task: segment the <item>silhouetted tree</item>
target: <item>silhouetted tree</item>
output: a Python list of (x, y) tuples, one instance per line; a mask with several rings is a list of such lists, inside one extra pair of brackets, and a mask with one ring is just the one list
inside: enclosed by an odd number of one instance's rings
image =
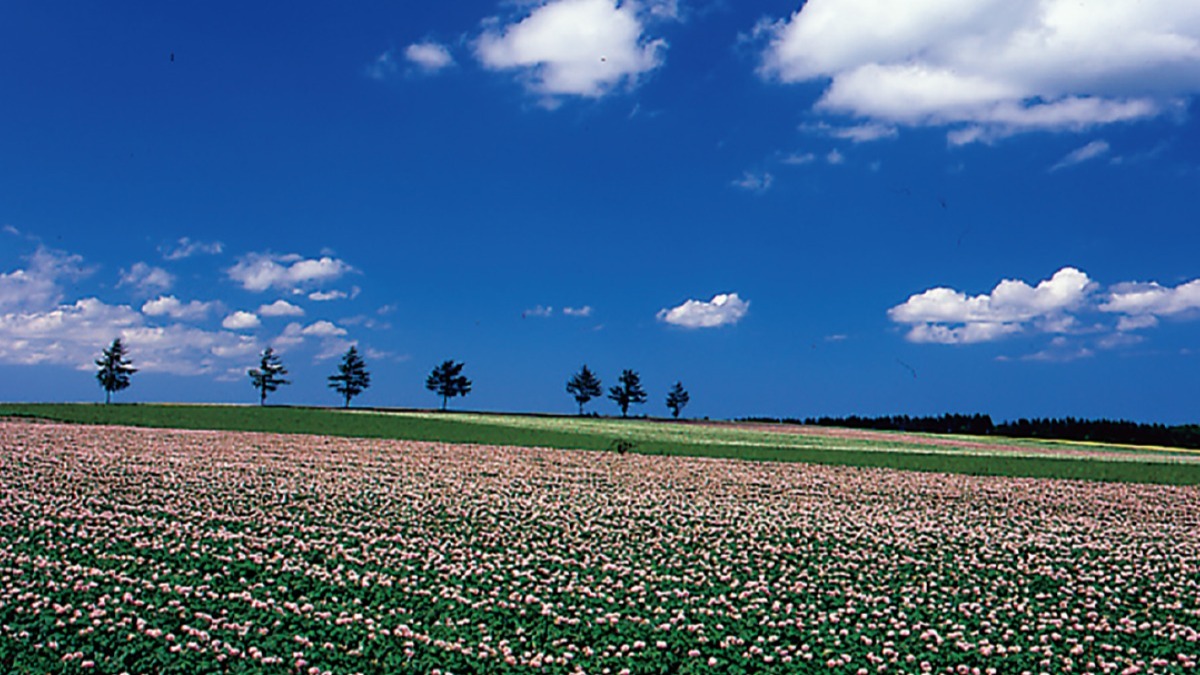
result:
[(677, 381), (669, 392), (666, 399), (666, 406), (672, 411), (673, 417), (677, 419), (680, 415), (681, 411), (690, 402), (690, 396), (681, 383)]
[(579, 414), (583, 415), (583, 406), (593, 398), (599, 398), (603, 393), (601, 380), (584, 364), (579, 373), (573, 375), (566, 385), (566, 391), (573, 395), (579, 406)]
[(262, 353), (259, 368), (249, 370), (248, 374), (254, 387), (260, 392), (260, 405), (265, 405), (267, 394), (276, 391), (279, 386), (290, 384), (292, 382), (283, 378), (288, 372), (282, 364), (281, 360), (275, 353), (272, 347), (267, 347)]
[(99, 367), (96, 376), (101, 386), (106, 392), (106, 404), (110, 403), (112, 393), (127, 388), (130, 384), (130, 376), (137, 371), (126, 358), (126, 349), (119, 337), (115, 338), (108, 349), (102, 349), (102, 357), (94, 362)]
[(433, 369), (426, 381), (426, 388), (442, 397), (442, 410), (446, 410), (448, 399), (457, 396), (464, 396), (470, 392), (472, 384), (470, 380), (461, 374), (466, 363), (456, 363), (452, 360), (447, 360)]
[(646, 392), (641, 388), (640, 377), (634, 370), (625, 369), (618, 379), (619, 385), (609, 388), (609, 398), (618, 404), (621, 410), (622, 417), (626, 417), (630, 404), (641, 404), (646, 402)]
[(338, 366), (338, 372), (328, 377), (328, 386), (344, 396), (345, 408), (349, 407), (351, 398), (358, 395), (370, 386), (370, 375), (366, 368), (366, 364), (357, 351), (356, 347), (351, 345)]

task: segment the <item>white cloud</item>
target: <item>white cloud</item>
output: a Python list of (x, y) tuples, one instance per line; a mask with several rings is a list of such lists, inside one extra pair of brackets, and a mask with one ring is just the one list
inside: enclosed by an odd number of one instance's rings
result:
[(674, 308), (660, 310), (657, 315), (659, 321), (687, 328), (710, 328), (736, 324), (748, 313), (749, 302), (740, 299), (737, 293), (717, 294), (709, 301), (702, 301), (691, 299)]
[(28, 267), (7, 273), (0, 273), (0, 310), (29, 310), (49, 308), (60, 302), (63, 296), (61, 284), (62, 280), (79, 280), (91, 274), (92, 270), (84, 266), (81, 256), (40, 247), (27, 258)]
[(122, 270), (118, 286), (132, 286), (140, 293), (147, 295), (167, 291), (174, 283), (175, 279), (173, 275), (161, 268), (149, 265), (143, 262), (137, 262), (128, 270)]
[(806, 124), (801, 126), (799, 130), (823, 135), (838, 139), (849, 140), (855, 144), (898, 137), (898, 129), (892, 125), (870, 122), (849, 126), (834, 126), (824, 122), (815, 124)]
[(185, 259), (199, 254), (212, 255), (223, 253), (223, 245), (220, 241), (208, 242), (194, 241), (187, 237), (179, 238), (175, 246), (159, 248), (166, 260), (176, 260)]
[(593, 309), (590, 305), (586, 305), (577, 308), (573, 307), (565, 307), (563, 310), (564, 315), (574, 317), (589, 317), (593, 314)]
[(1146, 317), (1169, 316), (1200, 309), (1200, 279), (1196, 279), (1172, 288), (1162, 286), (1155, 282), (1141, 283), (1123, 283), (1114, 285), (1110, 289), (1105, 302), (1098, 307), (1101, 311), (1128, 315), (1127, 326), (1135, 326), (1134, 317), (1139, 317), (1141, 322), (1146, 322)]
[(346, 330), (326, 320), (321, 320), (311, 324), (300, 331), (301, 336), (328, 337), (343, 336), (347, 334)]
[(1103, 140), (1095, 140), (1071, 152), (1050, 168), (1050, 171), (1055, 171), (1091, 160), (1106, 154), (1110, 149), (1109, 144)]
[(731, 184), (736, 187), (744, 190), (760, 194), (765, 193), (772, 185), (774, 181), (774, 176), (768, 172), (757, 174), (747, 171), (742, 178), (732, 181)]
[(553, 315), (553, 307), (538, 305), (522, 312), (522, 318), (530, 317), (541, 318), (547, 318)]
[(833, 148), (826, 156), (826, 161), (831, 165), (842, 165), (845, 161), (845, 156), (838, 150)]
[(251, 312), (243, 311), (238, 310), (228, 315), (222, 322), (222, 327), (231, 330), (240, 330), (253, 329), (260, 326), (261, 322), (257, 315)]
[(168, 316), (175, 319), (186, 320), (196, 320), (204, 318), (214, 307), (216, 303), (193, 300), (185, 304), (172, 295), (163, 295), (142, 304), (141, 312), (148, 316)]
[(454, 64), (454, 60), (446, 46), (431, 41), (410, 44), (405, 51), (405, 58), (411, 63), (417, 66), (426, 73), (435, 73)]
[(349, 264), (330, 256), (324, 256), (318, 259), (305, 259), (295, 254), (277, 255), (269, 254), (249, 254), (240, 258), (236, 264), (227, 270), (229, 277), (251, 291), (264, 291), (272, 288), (290, 290), (309, 284), (317, 284), (337, 279), (354, 270)]
[(754, 34), (767, 39), (759, 74), (780, 82), (828, 81), (817, 110), (886, 125), (949, 126), (951, 143), (982, 142), (1030, 130), (1084, 130), (1101, 125), (1147, 119), (1182, 110), (1184, 99), (1200, 90), (1200, 5), (1192, 0), (1110, 0), (1100, 3), (1080, 3), (1075, 0), (979, 0), (971, 3), (942, 0), (810, 0), (788, 18), (760, 23)]
[(221, 366), (221, 360), (241, 357), (256, 352), (257, 345), (254, 339), (222, 331), (213, 332), (179, 324), (160, 326), (147, 325), (143, 314), (125, 305), (109, 305), (95, 298), (86, 298), (69, 305), (61, 305), (49, 310), (0, 314), (0, 363), (31, 365), (64, 365), (83, 370), (90, 370), (101, 349), (119, 336), (130, 349), (131, 360), (143, 372), (158, 372), (187, 375), (210, 373)]
[[(476, 56), (485, 67), (496, 70), (516, 70), (531, 92), (550, 97), (568, 95), (597, 98), (609, 93), (623, 84), (633, 88), (640, 77), (662, 65), (666, 41), (647, 37), (639, 4), (629, 1), (618, 4), (617, 0), (552, 0), (538, 6), (520, 21), (502, 26), (493, 25), (485, 30), (476, 43)], [(662, 3), (652, 3), (650, 11), (667, 6)]]
[(332, 290), (328, 291), (316, 291), (309, 294), (308, 299), (319, 302), (324, 302), (338, 300), (347, 298), (348, 296), (345, 292), (338, 290)]
[(993, 341), (1024, 330), (1032, 324), (1042, 332), (1059, 332), (1070, 329), (1073, 323), (1066, 315), (1084, 304), (1095, 285), (1086, 274), (1074, 268), (1066, 267), (1033, 288), (1021, 280), (1003, 280), (988, 294), (972, 296), (950, 288), (938, 287), (912, 296), (904, 303), (890, 309), (887, 314), (892, 321), (913, 326), (906, 336), (910, 341), (949, 344), (959, 344)]
[(281, 298), (270, 304), (263, 304), (258, 309), (258, 314), (267, 317), (296, 316), (304, 316), (304, 309)]

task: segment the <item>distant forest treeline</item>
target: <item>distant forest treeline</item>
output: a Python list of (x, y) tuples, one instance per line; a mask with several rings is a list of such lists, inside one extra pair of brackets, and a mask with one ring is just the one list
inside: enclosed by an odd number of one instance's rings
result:
[(1041, 438), (1174, 447), (1200, 449), (1200, 425), (1167, 426), (1160, 424), (1146, 424), (1120, 420), (1089, 420), (1070, 417), (1022, 419), (995, 424), (989, 415), (944, 414), (940, 416), (917, 416), (900, 415), (876, 417), (863, 417), (855, 415), (846, 417), (792, 418), (745, 418), (751, 421), (881, 430), (952, 434), (989, 435), (1018, 438)]

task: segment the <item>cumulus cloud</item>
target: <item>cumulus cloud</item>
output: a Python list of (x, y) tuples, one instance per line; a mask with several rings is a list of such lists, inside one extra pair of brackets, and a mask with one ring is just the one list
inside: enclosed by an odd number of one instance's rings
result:
[(659, 321), (686, 328), (711, 328), (736, 324), (748, 313), (749, 302), (741, 299), (737, 293), (715, 295), (709, 302), (691, 299), (676, 307), (660, 310), (656, 316)]
[(1148, 119), (1181, 110), (1187, 97), (1200, 90), (1200, 5), (1190, 0), (1111, 0), (1101, 3), (1079, 3), (1072, 0), (983, 0), (969, 3), (929, 0), (899, 3), (888, 0), (810, 0), (788, 18), (760, 23), (754, 34), (767, 40), (759, 71), (765, 78), (784, 83), (814, 81), (829, 82), (816, 109), (887, 125), (949, 126), (951, 143), (986, 141), (1031, 130), (1079, 131), (1107, 124)]
[(1085, 162), (1101, 156), (1107, 153), (1110, 149), (1109, 144), (1103, 140), (1095, 140), (1071, 152), (1050, 168), (1050, 171), (1055, 171)]
[(222, 322), (222, 327), (231, 330), (245, 330), (257, 328), (261, 325), (261, 321), (257, 315), (251, 312), (238, 310), (228, 315)]
[(300, 332), (304, 336), (326, 337), (343, 336), (347, 334), (346, 330), (327, 320), (320, 320), (309, 325), (303, 328)]
[(62, 300), (62, 282), (82, 279), (91, 274), (93, 270), (85, 266), (80, 256), (41, 247), (27, 257), (27, 267), (0, 274), (0, 310), (28, 310), (49, 308)]
[(196, 299), (185, 304), (173, 295), (162, 295), (144, 303), (141, 308), (142, 313), (148, 316), (168, 316), (175, 319), (184, 320), (197, 320), (205, 318), (217, 303), (196, 301)]
[(454, 60), (447, 47), (439, 43), (431, 41), (410, 44), (405, 50), (405, 58), (412, 64), (416, 66), (422, 71), (428, 73), (435, 73), (454, 64)]
[(938, 287), (909, 297), (907, 301), (890, 309), (887, 316), (894, 322), (912, 326), (906, 336), (909, 341), (948, 344), (963, 344), (993, 341), (1024, 330), (1032, 325), (1042, 332), (1063, 332), (1074, 324), (1067, 312), (1080, 308), (1095, 289), (1095, 285), (1084, 272), (1066, 266), (1034, 287), (1020, 280), (1003, 279), (990, 293), (972, 296), (950, 288)]
[(826, 161), (831, 165), (842, 165), (845, 161), (845, 157), (840, 151), (835, 148), (826, 155)]
[(135, 365), (142, 371), (187, 375), (211, 373), (221, 366), (222, 359), (239, 358), (256, 351), (255, 339), (223, 331), (207, 331), (181, 324), (161, 326), (147, 325), (144, 314), (124, 305), (109, 305), (96, 298), (85, 298), (72, 303), (40, 311), (0, 313), (0, 363), (28, 365), (63, 365), (85, 370), (92, 368), (100, 348), (119, 336), (128, 347)]
[(770, 172), (754, 173), (747, 171), (742, 177), (731, 182), (733, 186), (743, 190), (759, 194), (765, 193), (772, 185), (774, 181), (774, 177)]
[(224, 248), (220, 241), (208, 242), (194, 241), (187, 237), (182, 237), (172, 246), (160, 248), (164, 258), (171, 261), (185, 259), (197, 255), (213, 255), (222, 253)]
[(267, 317), (296, 316), (300, 316), (304, 315), (304, 309), (298, 306), (281, 299), (272, 303), (261, 305), (258, 309), (258, 314)]
[(146, 295), (168, 291), (174, 283), (175, 279), (173, 275), (161, 268), (149, 265), (143, 262), (137, 262), (127, 270), (121, 270), (118, 286), (132, 286), (137, 292)]
[(593, 309), (590, 305), (586, 305), (577, 308), (573, 307), (565, 307), (563, 310), (564, 315), (574, 317), (589, 317), (593, 314)]
[(553, 307), (538, 305), (534, 307), (526, 310), (522, 312), (522, 318), (532, 317), (539, 318), (547, 318), (553, 315)]
[(482, 33), (475, 45), (476, 57), (488, 69), (517, 72), (530, 92), (548, 97), (569, 96), (599, 98), (623, 85), (634, 87), (641, 77), (662, 65), (667, 42), (646, 36), (644, 20), (670, 11), (671, 3), (651, 3), (649, 17), (639, 13), (644, 6), (634, 2), (619, 3), (615, 0), (552, 0), (539, 5), (528, 15), (516, 22), (503, 25), (496, 21)]
[(1138, 282), (1117, 284), (1111, 287), (1104, 302), (1100, 306), (1101, 311), (1128, 315), (1124, 325), (1128, 328), (1140, 328), (1156, 325), (1150, 321), (1156, 317), (1177, 315), (1200, 309), (1200, 278), (1174, 287), (1164, 287), (1155, 282)]
[(303, 286), (322, 283), (334, 280), (352, 271), (353, 267), (338, 259), (328, 256), (324, 256), (318, 259), (306, 259), (294, 254), (282, 255), (254, 253), (241, 257), (235, 265), (227, 270), (228, 276), (247, 290), (259, 292), (271, 289), (292, 290)]

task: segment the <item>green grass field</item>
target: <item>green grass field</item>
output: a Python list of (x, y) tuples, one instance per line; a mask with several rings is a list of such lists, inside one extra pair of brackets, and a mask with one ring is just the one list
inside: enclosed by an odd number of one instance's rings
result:
[[(611, 451), (619, 440), (631, 445), (630, 452), (768, 461), (800, 462), (984, 475), (1039, 477), (1187, 485), (1200, 484), (1200, 454), (1188, 450), (1150, 449), (1011, 439), (931, 436), (926, 444), (919, 435), (863, 439), (796, 433), (781, 433), (735, 425), (715, 426), (661, 421), (406, 411), (369, 411), (315, 408), (145, 404), (102, 405), (88, 404), (0, 404), (0, 416), (32, 417), (70, 423), (328, 435), (333, 436)], [(990, 448), (971, 447), (982, 440)]]

